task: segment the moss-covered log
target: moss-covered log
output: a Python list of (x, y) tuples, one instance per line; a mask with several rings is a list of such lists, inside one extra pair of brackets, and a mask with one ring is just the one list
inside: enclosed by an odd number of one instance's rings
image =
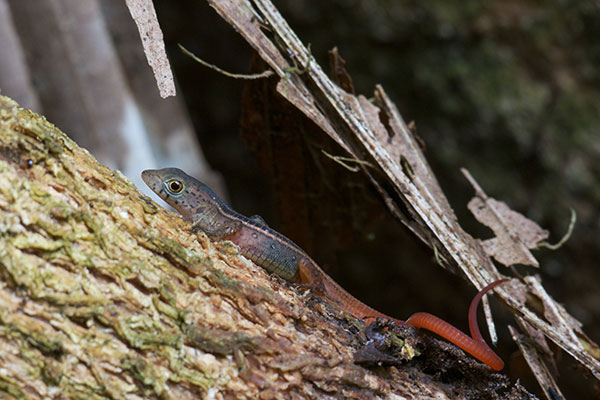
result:
[[(45, 119), (23, 108), (4, 96), (0, 98), (0, 398), (114, 398), (304, 398), (362, 398), (402, 396), (408, 398), (474, 397), (485, 390), (493, 398), (520, 398), (525, 392), (449, 345), (403, 327), (377, 333), (314, 296), (272, 276), (238, 255), (237, 248), (229, 242), (213, 243), (202, 233), (190, 233), (188, 224), (142, 196), (130, 182), (118, 172), (104, 167)], [(408, 361), (415, 353), (414, 348), (421, 348), (424, 356)]]

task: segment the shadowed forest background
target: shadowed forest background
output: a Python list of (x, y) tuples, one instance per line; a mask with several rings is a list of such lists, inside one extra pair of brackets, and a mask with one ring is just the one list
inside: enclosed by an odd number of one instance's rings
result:
[[(383, 85), (406, 121), (414, 121), (426, 155), (463, 226), (475, 237), (488, 238), (492, 232), (475, 221), (465, 206), (474, 193), (458, 169), (465, 166), (490, 196), (499, 199), (550, 231), (550, 242), (556, 242), (566, 233), (572, 208), (577, 214), (577, 223), (569, 241), (557, 251), (536, 250), (541, 269), (515, 266), (520, 275), (540, 274), (548, 291), (576, 317), (593, 340), (600, 341), (600, 240), (600, 68), (600, 5), (594, 2), (528, 1), (429, 1), (344, 0), (324, 1), (287, 0), (274, 2), (304, 43), (310, 43), (313, 56), (321, 65), (327, 65), (327, 52), (336, 46), (353, 81), (355, 92), (370, 96), (376, 83)], [(231, 79), (199, 65), (179, 50), (178, 43), (208, 62), (235, 73), (259, 72), (266, 68), (254, 59), (250, 46), (204, 2), (154, 0), (178, 88), (178, 94), (212, 172), (202, 178), (215, 183), (237, 211), (247, 215), (260, 214), (270, 225), (298, 243), (349, 292), (382, 312), (401, 318), (420, 310), (433, 313), (467, 330), (466, 310), (474, 290), (438, 266), (431, 252), (390, 216), (369, 185), (353, 182), (351, 173), (333, 162), (323, 162), (322, 149), (337, 156), (343, 152), (314, 134), (314, 125), (271, 93), (268, 80), (250, 82)], [(499, 353), (507, 363), (506, 373), (539, 396), (537, 386), (505, 327), (513, 321), (508, 313), (497, 307), (495, 313), (499, 330)], [(585, 398), (595, 384), (559, 349), (558, 382), (567, 398)], [(174, 152), (153, 167), (195, 165), (196, 158)], [(148, 71), (142, 55), (126, 66), (128, 78)], [(111, 17), (121, 2), (99, 2), (108, 24), (117, 21)], [(258, 112), (272, 116), (260, 140), (256, 136)], [(18, 2), (8, 0), (19, 31)], [(60, 128), (66, 130), (44, 103), (45, 115)], [(113, 25), (110, 32), (117, 47), (123, 38)], [(293, 190), (299, 178), (308, 190)], [(171, 118), (157, 118), (162, 126), (170, 126)], [(44, 84), (33, 71), (33, 86)]]

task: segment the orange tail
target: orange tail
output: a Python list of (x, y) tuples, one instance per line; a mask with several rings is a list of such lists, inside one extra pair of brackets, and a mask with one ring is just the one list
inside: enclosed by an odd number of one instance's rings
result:
[(496, 371), (502, 370), (504, 366), (502, 359), (487, 345), (480, 332), (477, 324), (476, 315), (477, 307), (482, 297), (489, 291), (498, 285), (508, 280), (502, 279), (494, 282), (482, 289), (472, 300), (469, 310), (469, 325), (472, 338), (450, 324), (431, 314), (421, 312), (413, 314), (405, 323), (420, 328), (427, 329), (435, 333), (461, 348), (465, 351), (486, 364)]

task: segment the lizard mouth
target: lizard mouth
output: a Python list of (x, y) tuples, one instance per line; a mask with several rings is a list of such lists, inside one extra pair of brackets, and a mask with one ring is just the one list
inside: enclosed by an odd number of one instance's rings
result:
[(165, 194), (162, 187), (162, 182), (160, 178), (157, 173), (157, 170), (144, 170), (141, 175), (143, 180), (150, 188), (152, 190), (156, 193), (162, 198), (165, 199)]

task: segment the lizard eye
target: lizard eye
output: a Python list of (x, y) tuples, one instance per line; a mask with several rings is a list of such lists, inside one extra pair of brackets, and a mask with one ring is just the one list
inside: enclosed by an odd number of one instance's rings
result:
[(177, 179), (172, 179), (165, 182), (165, 188), (167, 192), (171, 195), (176, 196), (182, 193), (184, 186), (183, 182)]

